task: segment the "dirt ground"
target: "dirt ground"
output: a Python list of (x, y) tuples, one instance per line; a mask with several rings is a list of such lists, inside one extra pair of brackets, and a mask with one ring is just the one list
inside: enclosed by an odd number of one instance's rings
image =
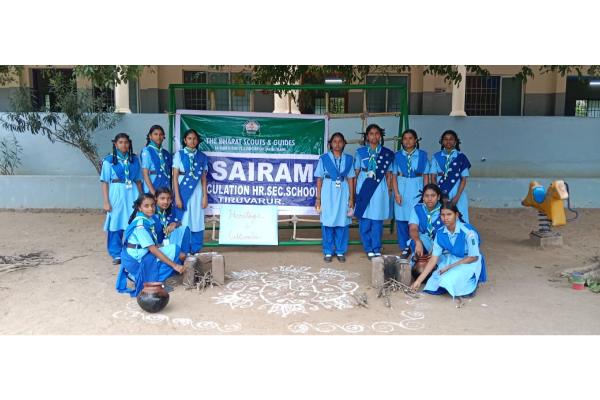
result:
[[(371, 274), (370, 262), (358, 246), (351, 246), (346, 264), (334, 260), (330, 265), (323, 262), (320, 247), (230, 247), (217, 249), (225, 255), (228, 278), (225, 287), (214, 287), (201, 292), (176, 285), (166, 309), (157, 314), (146, 314), (129, 295), (118, 294), (114, 289), (117, 267), (113, 266), (105, 250), (105, 237), (101, 229), (104, 217), (100, 212), (66, 212), (0, 211), (0, 318), (0, 334), (283, 334), (294, 335), (349, 334), (600, 334), (600, 294), (573, 290), (567, 280), (558, 276), (560, 271), (596, 262), (600, 256), (600, 210), (581, 210), (579, 219), (559, 229), (564, 237), (564, 247), (542, 250), (529, 243), (529, 233), (536, 223), (536, 213), (531, 209), (471, 209), (472, 222), (481, 231), (488, 268), (488, 281), (459, 309), (450, 297), (423, 294), (416, 300), (401, 293), (392, 293), (390, 309), (370, 286)], [(353, 295), (367, 294), (368, 308), (358, 307)], [(397, 253), (397, 246), (385, 245), (384, 254)], [(282, 231), (281, 238), (286, 240), (291, 231)]]

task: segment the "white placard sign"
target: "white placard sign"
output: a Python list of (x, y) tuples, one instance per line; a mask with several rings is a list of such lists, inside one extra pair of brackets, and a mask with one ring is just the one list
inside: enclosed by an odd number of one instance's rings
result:
[(221, 205), (220, 215), (219, 244), (260, 245), (278, 245), (277, 218), (278, 211), (276, 206), (225, 205)]

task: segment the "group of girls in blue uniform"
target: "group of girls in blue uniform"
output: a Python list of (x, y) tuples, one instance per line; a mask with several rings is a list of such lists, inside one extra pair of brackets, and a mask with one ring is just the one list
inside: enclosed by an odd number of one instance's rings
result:
[[(317, 199), (316, 206), (322, 225), (324, 261), (331, 262), (334, 256), (343, 263), (348, 245), (348, 232), (352, 214), (358, 219), (360, 237), (363, 248), (368, 258), (381, 256), (383, 221), (394, 216), (399, 248), (419, 257), (430, 254), (435, 263), (414, 272), (419, 286), (423, 281), (427, 280), (426, 290), (431, 293), (441, 293), (445, 290), (452, 295), (462, 296), (473, 292), (477, 282), (485, 280), (485, 263), (479, 252), (480, 238), (475, 228), (468, 224), (468, 201), (465, 189), (470, 166), (469, 160), (460, 150), (460, 141), (455, 131), (447, 130), (440, 137), (441, 150), (433, 155), (431, 163), (427, 153), (419, 148), (419, 138), (415, 130), (408, 129), (402, 133), (400, 151), (394, 152), (384, 146), (385, 130), (375, 124), (370, 124), (363, 134), (363, 146), (357, 149), (353, 158), (344, 152), (345, 138), (340, 132), (333, 133), (329, 141), (329, 151), (320, 157), (315, 174), (317, 178)], [(451, 226), (451, 218), (441, 218), (442, 210), (455, 216)], [(475, 279), (475, 286), (462, 282), (467, 274), (470, 282)], [(441, 243), (436, 242), (436, 233), (443, 231)], [(454, 272), (446, 275), (444, 268), (452, 268)], [(437, 263), (439, 268), (432, 274), (433, 268)]]
[[(357, 217), (362, 246), (368, 258), (381, 256), (384, 220), (394, 217), (400, 250), (408, 249), (418, 257), (430, 255), (427, 265), (414, 271), (416, 288), (426, 281), (425, 290), (430, 293), (448, 292), (453, 296), (462, 296), (474, 292), (479, 281), (485, 280), (485, 262), (479, 251), (480, 239), (477, 230), (468, 223), (468, 201), (465, 189), (470, 166), (469, 160), (460, 150), (460, 140), (453, 130), (444, 131), (440, 139), (441, 149), (429, 160), (427, 153), (419, 148), (419, 138), (415, 130), (408, 129), (402, 133), (400, 150), (395, 152), (384, 146), (385, 130), (375, 124), (370, 124), (363, 133), (363, 146), (358, 148), (353, 157), (343, 151), (347, 143), (343, 133), (335, 132), (328, 141), (329, 151), (320, 157), (315, 172), (317, 191), (316, 206), (322, 225), (324, 261), (331, 262), (334, 256), (343, 263), (348, 248), (350, 217)], [(186, 131), (182, 139), (183, 148), (173, 155), (161, 147), (166, 135), (162, 127), (155, 125), (150, 128), (140, 159), (133, 152), (132, 141), (126, 133), (119, 133), (113, 141), (113, 152), (103, 159), (100, 178), (106, 215), (107, 249), (115, 264), (121, 264), (116, 288), (135, 297), (148, 280), (163, 281), (173, 273), (182, 271), (181, 263), (186, 255), (199, 252), (203, 246), (204, 226), (204, 209), (208, 205), (207, 184), (208, 159), (198, 148), (202, 138), (194, 129)]]
[(183, 148), (173, 156), (161, 146), (166, 137), (163, 128), (154, 124), (147, 133), (147, 142), (141, 153), (140, 159), (134, 154), (132, 141), (126, 133), (120, 133), (113, 139), (113, 152), (103, 159), (100, 177), (106, 221), (104, 227), (107, 234), (107, 249), (115, 264), (120, 264), (116, 290), (136, 296), (143, 287), (144, 282), (165, 280), (174, 273), (183, 271), (182, 263), (186, 255), (199, 252), (203, 246), (204, 226), (204, 209), (207, 205), (206, 176), (208, 169), (207, 156), (198, 149), (201, 140), (199, 135), (193, 128), (185, 132), (182, 140)]

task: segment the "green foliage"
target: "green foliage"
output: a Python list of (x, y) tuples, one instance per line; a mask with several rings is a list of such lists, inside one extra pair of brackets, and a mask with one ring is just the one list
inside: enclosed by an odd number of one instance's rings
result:
[(0, 175), (13, 175), (17, 167), (21, 165), (20, 154), (22, 151), (22, 146), (18, 142), (14, 134), (9, 137), (0, 138)]
[(21, 88), (11, 100), (13, 111), (3, 116), (0, 120), (4, 128), (12, 132), (25, 133), (44, 136), (52, 142), (61, 142), (72, 146), (80, 150), (83, 154), (94, 166), (100, 173), (100, 160), (93, 138), (95, 132), (113, 128), (119, 120), (120, 115), (101, 111), (106, 106), (101, 98), (94, 98), (91, 91), (78, 91), (72, 79), (58, 73), (53, 73), (50, 78), (50, 88), (56, 99), (56, 108), (42, 112), (34, 112), (31, 92), (26, 88)]
[(380, 66), (358, 65), (257, 65), (252, 68), (253, 74), (253, 82), (260, 84), (284, 84), (307, 83), (307, 79), (314, 82), (316, 78), (322, 83), (324, 78), (342, 78), (346, 83), (359, 82), (364, 80), (368, 74), (383, 73), (386, 71), (392, 73), (397, 73), (410, 71), (410, 66)]
[(22, 66), (0, 65), (0, 87), (5, 85), (16, 81), (16, 77), (20, 76), (22, 72), (23, 68)]
[(102, 87), (112, 87), (116, 84), (127, 83), (131, 80), (137, 79), (143, 71), (145, 67), (136, 65), (120, 65), (116, 66), (108, 65), (81, 65), (74, 67), (74, 74), (79, 77), (88, 78), (95, 86)]

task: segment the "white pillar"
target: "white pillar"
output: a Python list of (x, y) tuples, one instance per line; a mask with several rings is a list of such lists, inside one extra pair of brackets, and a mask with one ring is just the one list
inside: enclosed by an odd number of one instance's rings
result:
[[(297, 102), (292, 98), (291, 94), (281, 95), (274, 93), (274, 108), (273, 113), (285, 113), (300, 114)], [(298, 99), (299, 95), (299, 91), (293, 91), (295, 98)]]
[(129, 84), (122, 81), (120, 84), (116, 84), (114, 89), (115, 99), (115, 113), (131, 113), (129, 102)]
[(464, 117), (467, 116), (465, 109), (465, 99), (466, 77), (466, 66), (460, 64), (457, 69), (462, 78), (459, 85), (455, 84), (453, 85), (452, 96), (452, 110), (449, 116), (460, 116)]

